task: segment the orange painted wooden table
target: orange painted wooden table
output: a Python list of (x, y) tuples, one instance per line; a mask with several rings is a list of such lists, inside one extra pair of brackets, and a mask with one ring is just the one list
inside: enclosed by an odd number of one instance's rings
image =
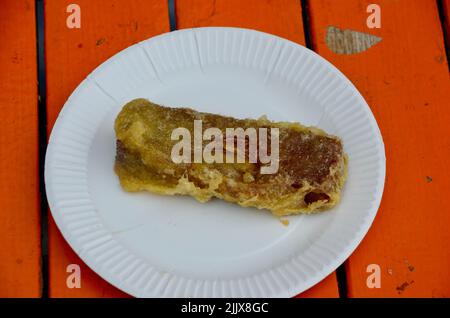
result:
[[(299, 297), (450, 297), (450, 230), (450, 204), (446, 197), (450, 190), (450, 173), (446, 166), (450, 153), (450, 140), (447, 127), (450, 120), (450, 82), (447, 56), (450, 0), (302, 0), (151, 0), (69, 0), (36, 1), (30, 0), (1, 0), (0, 5), (0, 69), (4, 80), (0, 82), (0, 111), (2, 122), (0, 129), (0, 240), (3, 244), (0, 254), (0, 297), (128, 297), (90, 270), (77, 256), (63, 239), (47, 210), (41, 176), (43, 155), (46, 140), (64, 102), (80, 81), (104, 60), (130, 45), (155, 35), (177, 29), (206, 26), (230, 26), (256, 29), (277, 35), (309, 47), (338, 67), (356, 86), (368, 102), (378, 122), (385, 142), (387, 161), (386, 185), (380, 209), (372, 227), (362, 243), (340, 269)], [(81, 8), (81, 29), (66, 27), (67, 7), (75, 3)], [(67, 288), (68, 264), (81, 265), (82, 288)], [(366, 21), (368, 16), (367, 7), (374, 2), (381, 8), (381, 28), (368, 28)], [(369, 288), (367, 268), (373, 263), (381, 269), (381, 288)], [(42, 14), (34, 14), (42, 8)]]

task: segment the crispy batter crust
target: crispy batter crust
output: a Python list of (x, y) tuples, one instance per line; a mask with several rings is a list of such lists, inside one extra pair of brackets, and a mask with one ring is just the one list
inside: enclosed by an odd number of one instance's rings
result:
[[(115, 170), (124, 189), (128, 191), (147, 191), (167, 195), (183, 194), (192, 196), (201, 202), (205, 202), (214, 197), (237, 203), (242, 206), (269, 210), (278, 216), (302, 213), (310, 213), (334, 206), (340, 200), (340, 192), (346, 179), (347, 157), (344, 153), (341, 140), (317, 128), (303, 126), (297, 123), (271, 122), (264, 118), (256, 120), (250, 119), (236, 119), (224, 116), (199, 112), (186, 108), (172, 108), (160, 106), (143, 99), (137, 99), (126, 104), (116, 119), (115, 128), (117, 139), (117, 148)], [(227, 128), (270, 127), (279, 128), (279, 168), (277, 174), (260, 174), (261, 163), (190, 163), (174, 164), (171, 158), (171, 150), (176, 141), (171, 140), (171, 132), (178, 127), (184, 127), (193, 132), (193, 123), (195, 119), (202, 119), (204, 129), (216, 127), (223, 131)]]

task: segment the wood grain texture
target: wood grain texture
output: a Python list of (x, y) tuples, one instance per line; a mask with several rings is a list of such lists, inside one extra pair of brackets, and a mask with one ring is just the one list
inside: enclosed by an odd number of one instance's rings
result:
[(0, 10), (0, 68), (2, 76), (0, 83), (0, 114), (1, 118), (0, 137), (0, 239), (2, 245), (0, 252), (0, 297), (39, 297), (41, 293), (40, 270), (40, 222), (38, 170), (38, 113), (36, 39), (34, 0), (2, 0)]
[[(305, 39), (303, 29), (301, 5), (299, 0), (274, 0), (270, 1), (252, 0), (243, 1), (239, 0), (176, 0), (176, 9), (177, 25), (178, 29), (186, 28), (210, 26), (223, 26), (249, 28), (277, 35), (301, 44), (305, 45)], [(335, 272), (321, 282), (309, 290), (298, 296), (303, 297), (339, 297)]]
[[(368, 102), (378, 122), (385, 142), (387, 162), (387, 177), (382, 203), (372, 227), (366, 237), (347, 263), (349, 297), (450, 297), (450, 232), (448, 228), (450, 221), (450, 203), (446, 197), (450, 189), (450, 171), (447, 166), (450, 155), (450, 140), (448, 136), (448, 125), (450, 121), (450, 83), (442, 33), (436, 1), (408, 0), (380, 0), (382, 24), (381, 29), (368, 29), (366, 25), (366, 8), (372, 1), (342, 0), (338, 1), (314, 0), (310, 2), (311, 25), (314, 45), (318, 53), (330, 61), (352, 80)], [(381, 42), (364, 52), (351, 55), (337, 55), (328, 49), (325, 42), (325, 32), (330, 25), (343, 29), (350, 29), (375, 35), (382, 38)], [(366, 267), (372, 263), (381, 265), (381, 289), (369, 289), (366, 285)]]
[[(50, 132), (59, 112), (67, 98), (75, 88), (94, 68), (119, 51), (133, 44), (158, 34), (169, 31), (167, 0), (131, 0), (126, 2), (118, 0), (107, 1), (97, 0), (79, 0), (75, 2), (81, 7), (81, 29), (69, 29), (66, 25), (66, 20), (69, 15), (66, 11), (67, 6), (74, 2), (65, 0), (45, 1), (45, 39), (47, 79), (47, 100), (48, 132)], [(123, 297), (127, 296), (99, 277), (82, 262), (63, 239), (53, 220), (49, 221), (49, 291), (50, 297)], [(69, 264), (79, 264), (81, 268), (81, 289), (69, 289), (66, 285), (67, 274), (66, 269)]]

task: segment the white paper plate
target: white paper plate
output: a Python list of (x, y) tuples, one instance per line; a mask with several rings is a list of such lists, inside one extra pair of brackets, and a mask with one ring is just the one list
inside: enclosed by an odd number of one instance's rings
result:
[[(243, 297), (280, 297), (293, 296), (316, 284), (339, 266), (359, 244), (374, 219), (382, 194), (385, 175), (385, 158), (383, 142), (376, 122), (367, 104), (349, 80), (328, 62), (313, 52), (295, 43), (262, 32), (231, 28), (198, 28), (163, 34), (127, 48), (102, 64), (81, 83), (65, 104), (52, 131), (46, 156), (45, 173), (47, 196), (54, 219), (65, 238), (86, 264), (105, 279), (122, 290), (134, 296)], [(140, 96), (168, 106), (188, 106), (198, 110), (241, 117), (256, 118), (264, 114), (273, 120), (297, 121), (307, 125), (315, 125), (341, 137), (349, 157), (349, 177), (343, 192), (342, 202), (332, 210), (318, 215), (289, 217), (290, 225), (285, 226), (268, 212), (238, 206), (217, 200), (202, 204), (189, 197), (167, 197), (144, 193), (129, 194), (123, 191), (113, 170), (115, 151), (114, 119), (125, 103)]]

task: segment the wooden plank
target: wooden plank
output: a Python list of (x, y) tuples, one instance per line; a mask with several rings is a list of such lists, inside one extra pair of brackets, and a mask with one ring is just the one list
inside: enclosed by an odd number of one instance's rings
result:
[(0, 49), (0, 68), (2, 76), (0, 83), (0, 115), (2, 119), (0, 130), (0, 239), (2, 246), (0, 253), (0, 297), (39, 297), (41, 293), (40, 270), (40, 222), (38, 168), (38, 114), (36, 38), (35, 6), (33, 0), (2, 0), (0, 12), (0, 32), (1, 36)]
[(248, 28), (262, 31), (286, 38), (290, 40), (305, 45), (300, 1), (294, 0), (285, 0), (271, 1), (249, 0), (244, 1), (236, 0), (176, 0), (176, 12), (177, 26), (179, 29), (186, 28), (212, 26), (222, 26)]
[[(237, 0), (176, 0), (176, 10), (177, 26), (179, 29), (186, 28), (210, 26), (226, 26), (248, 28), (255, 29), (280, 36), (304, 45), (305, 43), (302, 20), (302, 14), (300, 1), (296, 0), (263, 1), (257, 0), (249, 0), (245, 1)], [(334, 273), (299, 297), (339, 297), (338, 293), (336, 276)]]
[[(81, 7), (81, 29), (69, 29), (66, 25), (66, 20), (69, 15), (66, 11), (67, 6), (74, 2), (66, 0), (45, 1), (45, 26), (47, 81), (47, 100), (48, 132), (50, 132), (54, 122), (62, 106), (70, 94), (81, 81), (86, 76), (98, 65), (119, 51), (135, 43), (155, 35), (169, 31), (167, 0), (150, 1), (142, 0), (130, 0), (125, 3), (119, 0), (104, 1), (98, 0), (79, 0), (75, 2)], [(126, 295), (110, 285), (99, 277), (80, 260), (64, 240), (51, 218), (49, 225), (49, 289), (50, 297), (122, 297)], [(69, 289), (66, 285), (67, 274), (66, 269), (69, 264), (77, 264), (81, 266), (81, 289)]]
[[(347, 0), (335, 1), (315, 0), (310, 2), (311, 26), (314, 45), (319, 53), (334, 64), (349, 77), (367, 100), (378, 122), (385, 142), (387, 162), (387, 176), (383, 200), (374, 224), (360, 246), (348, 261), (347, 266), (349, 297), (450, 297), (450, 232), (447, 227), (450, 222), (450, 204), (446, 196), (450, 189), (450, 171), (447, 166), (450, 155), (450, 145), (448, 137), (448, 125), (450, 121), (450, 84), (442, 33), (436, 1), (408, 0), (378, 0), (382, 14), (381, 29), (368, 29), (366, 7), (374, 1), (364, 0), (359, 1)], [(326, 33), (329, 26), (358, 31), (381, 37), (382, 41), (360, 54), (340, 55), (334, 53), (327, 47)], [(381, 289), (369, 289), (366, 284), (367, 275), (366, 270), (369, 264), (378, 264), (381, 268)]]

